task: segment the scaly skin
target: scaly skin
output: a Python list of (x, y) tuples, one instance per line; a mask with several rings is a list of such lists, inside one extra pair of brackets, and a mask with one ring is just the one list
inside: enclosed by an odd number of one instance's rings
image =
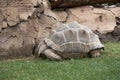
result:
[(100, 49), (98, 49), (90, 51), (90, 56), (93, 58), (101, 56), (100, 55)]
[(62, 60), (61, 56), (58, 55), (54, 53), (55, 52), (51, 49), (46, 49), (44, 52), (44, 53), (48, 59), (53, 60)]

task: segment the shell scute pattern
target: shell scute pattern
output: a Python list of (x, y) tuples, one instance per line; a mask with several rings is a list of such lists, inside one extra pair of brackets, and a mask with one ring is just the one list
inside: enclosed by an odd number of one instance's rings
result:
[(69, 29), (64, 31), (63, 33), (64, 33), (67, 44), (69, 42), (76, 42), (77, 40), (77, 33), (75, 29), (70, 29), (69, 27)]
[(52, 38), (51, 39), (55, 44), (60, 45), (64, 43), (65, 43), (63, 34), (60, 32), (56, 32)]

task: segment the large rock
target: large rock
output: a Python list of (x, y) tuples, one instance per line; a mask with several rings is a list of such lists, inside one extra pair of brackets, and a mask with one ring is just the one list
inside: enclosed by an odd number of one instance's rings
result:
[(110, 3), (115, 3), (120, 2), (119, 0), (49, 0), (51, 4), (52, 9), (61, 8), (65, 8), (78, 6), (89, 5), (97, 4)]
[(20, 23), (22, 21), (27, 20), (28, 17), (32, 15), (35, 10), (34, 6), (38, 6), (36, 5), (41, 4), (42, 0), (33, 0), (35, 1), (31, 0), (17, 0), (19, 1), (13, 0), (1, 0), (0, 3), (0, 30), (5, 27), (12, 26), (13, 26)]
[[(113, 31), (115, 26), (116, 26), (116, 22), (115, 17), (117, 16), (113, 14), (112, 11), (106, 9), (100, 8), (96, 8), (89, 6), (84, 6), (86, 7), (81, 7), (69, 9), (69, 13), (70, 11), (68, 22), (71, 22), (72, 20), (76, 20), (80, 23), (87, 26), (93, 30), (96, 30), (103, 34), (105, 34), (109, 32), (112, 32)], [(120, 9), (120, 8), (117, 8), (116, 6), (116, 8), (119, 13)]]
[(92, 6), (85, 6), (83, 7), (71, 8), (64, 11), (52, 11), (49, 9), (45, 10), (45, 13), (46, 15), (51, 17), (58, 21), (68, 23), (72, 21), (78, 21), (80, 24), (88, 26), (90, 29), (99, 31), (102, 35), (103, 34), (109, 33), (113, 31), (116, 25), (116, 16), (120, 16), (119, 14), (120, 12), (120, 7), (110, 8), (96, 8)]
[(35, 40), (37, 36), (37, 26), (35, 26), (40, 24), (38, 24), (38, 20), (37, 18), (37, 22), (35, 18), (31, 18), (33, 19), (29, 18), (33, 16), (34, 15), (32, 14), (37, 15), (35, 12), (38, 8), (39, 10), (39, 12), (43, 12), (42, 9), (42, 4), (39, 8), (39, 4), (41, 4), (42, 0), (17, 0), (19, 1), (13, 0), (1, 0), (0, 3), (0, 59), (3, 58), (11, 58), (15, 57), (30, 56), (32, 55), (33, 49), (35, 44)]

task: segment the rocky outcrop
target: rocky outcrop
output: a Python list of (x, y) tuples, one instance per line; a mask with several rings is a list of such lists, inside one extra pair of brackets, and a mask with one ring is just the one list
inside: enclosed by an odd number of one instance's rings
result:
[(98, 31), (97, 30), (93, 30), (95, 34), (96, 33), (97, 34), (102, 42), (115, 41), (120, 41), (120, 18), (118, 17), (114, 18), (116, 19), (116, 26), (115, 26), (113, 31), (111, 32), (105, 33), (107, 34), (102, 34)]
[(119, 0), (49, 0), (51, 4), (52, 9), (59, 8), (65, 8), (79, 6), (90, 5), (97, 4), (110, 3), (115, 3), (120, 2)]
[(38, 31), (37, 30), (38, 25), (37, 27), (35, 24), (40, 25), (36, 22), (38, 21), (34, 18), (31, 18), (34, 12), (38, 9), (39, 9), (39, 12), (42, 12), (42, 7), (36, 7), (40, 5), (42, 1), (38, 0), (1, 0), (0, 3), (0, 59), (4, 58), (8, 58), (8, 57), (10, 58), (26, 56), (31, 56), (32, 54), (33, 48), (35, 44), (35, 40), (37, 36)]
[[(119, 24), (117, 23), (116, 25), (116, 17), (120, 17), (120, 7), (108, 8), (96, 8), (92, 6), (88, 6), (73, 8), (66, 9), (52, 10), (51, 9), (48, 4), (47, 0), (1, 0), (0, 3), (0, 59), (9, 58), (28, 56), (32, 56), (33, 52), (33, 48), (34, 49), (36, 44), (40, 42), (43, 38), (47, 36), (50, 30), (55, 28), (57, 23), (60, 22), (64, 23), (68, 23), (75, 20), (76, 21), (83, 25), (87, 26), (96, 32), (100, 37), (100, 39), (104, 41), (109, 36), (105, 34), (110, 34), (109, 37), (113, 39), (114, 37), (112, 36), (114, 36), (118, 38), (119, 34), (120, 31), (118, 31), (119, 27), (118, 26)], [(116, 40), (120, 40), (120, 39), (118, 39)]]

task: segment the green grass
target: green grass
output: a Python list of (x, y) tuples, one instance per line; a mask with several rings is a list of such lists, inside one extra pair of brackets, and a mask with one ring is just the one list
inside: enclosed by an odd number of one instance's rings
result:
[(101, 56), (101, 57), (96, 58), (92, 58), (76, 59), (67, 60), (59, 62), (57, 61), (53, 61), (37, 59), (24, 59), (11, 61), (4, 61), (0, 62), (0, 80), (120, 80), (120, 42), (114, 43), (112, 42), (111, 44), (110, 42), (105, 44), (105, 50)]

